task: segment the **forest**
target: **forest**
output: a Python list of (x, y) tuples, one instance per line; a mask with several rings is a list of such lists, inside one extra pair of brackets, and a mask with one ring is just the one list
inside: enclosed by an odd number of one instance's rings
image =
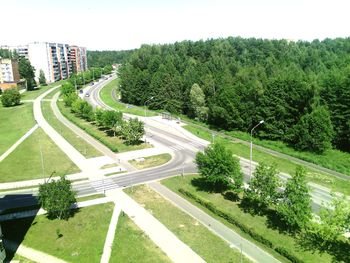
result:
[(133, 50), (112, 51), (89, 51), (88, 49), (87, 54), (87, 58), (89, 67), (103, 67), (117, 63), (118, 64), (125, 62), (126, 58), (129, 57)]
[(123, 66), (119, 69), (121, 97), (124, 102), (143, 106), (146, 102), (151, 109), (161, 109), (178, 114), (184, 114), (218, 129), (248, 132), (261, 120), (265, 121), (255, 133), (259, 138), (282, 141), (299, 150), (322, 153), (331, 147), (350, 152), (350, 38), (326, 39), (322, 41), (316, 40), (311, 42), (301, 41), (250, 39), (229, 37), (224, 39), (211, 39), (204, 41), (186, 41), (160, 45), (144, 45), (125, 56)]

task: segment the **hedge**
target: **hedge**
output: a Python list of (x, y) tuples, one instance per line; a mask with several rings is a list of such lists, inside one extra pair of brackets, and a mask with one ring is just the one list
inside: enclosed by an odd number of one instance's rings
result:
[(275, 247), (270, 240), (269, 240), (257, 233), (250, 227), (242, 223), (231, 215), (217, 208), (216, 208), (214, 204), (197, 196), (190, 192), (182, 188), (181, 187), (178, 191), (182, 194), (192, 199), (196, 202), (205, 207), (215, 214), (221, 217), (230, 223), (236, 226), (253, 238), (255, 240), (273, 249), (278, 253), (289, 260), (294, 263), (302, 263), (304, 262), (283, 247)]

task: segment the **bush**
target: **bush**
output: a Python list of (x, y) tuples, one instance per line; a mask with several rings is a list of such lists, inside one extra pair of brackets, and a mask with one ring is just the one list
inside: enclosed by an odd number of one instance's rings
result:
[(253, 238), (255, 240), (273, 249), (278, 253), (291, 261), (295, 263), (302, 263), (303, 261), (298, 258), (286, 249), (282, 247), (275, 247), (272, 242), (267, 239), (254, 231), (254, 229), (242, 223), (231, 215), (217, 208), (216, 208), (214, 204), (195, 195), (190, 192), (180, 188), (178, 191), (182, 194), (192, 199), (196, 202), (205, 207), (212, 212), (217, 215), (221, 217), (230, 223), (236, 226)]
[(11, 88), (6, 90), (5, 90), (2, 95), (1, 100), (3, 106), (5, 107), (9, 107), (17, 105), (21, 104), (20, 103), (21, 95), (17, 89), (18, 88)]

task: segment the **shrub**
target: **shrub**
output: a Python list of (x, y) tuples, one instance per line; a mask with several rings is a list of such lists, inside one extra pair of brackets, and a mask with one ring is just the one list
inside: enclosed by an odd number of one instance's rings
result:
[(21, 104), (20, 103), (21, 95), (17, 89), (18, 88), (12, 88), (5, 90), (2, 95), (1, 100), (1, 101), (4, 107), (9, 107), (17, 105)]

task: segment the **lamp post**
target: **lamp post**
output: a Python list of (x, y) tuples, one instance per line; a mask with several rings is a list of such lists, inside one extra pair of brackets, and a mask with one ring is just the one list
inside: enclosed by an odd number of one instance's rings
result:
[(146, 100), (144, 104), (145, 110), (145, 118), (146, 116), (146, 106), (147, 102), (153, 99), (155, 97), (153, 96), (151, 97), (147, 100)]
[(250, 138), (251, 139), (250, 142), (250, 169), (249, 180), (251, 179), (252, 175), (252, 162), (253, 146), (253, 141), (252, 143), (253, 133), (254, 129), (258, 127), (260, 125), (264, 123), (264, 120), (261, 120), (260, 122), (251, 129)]

